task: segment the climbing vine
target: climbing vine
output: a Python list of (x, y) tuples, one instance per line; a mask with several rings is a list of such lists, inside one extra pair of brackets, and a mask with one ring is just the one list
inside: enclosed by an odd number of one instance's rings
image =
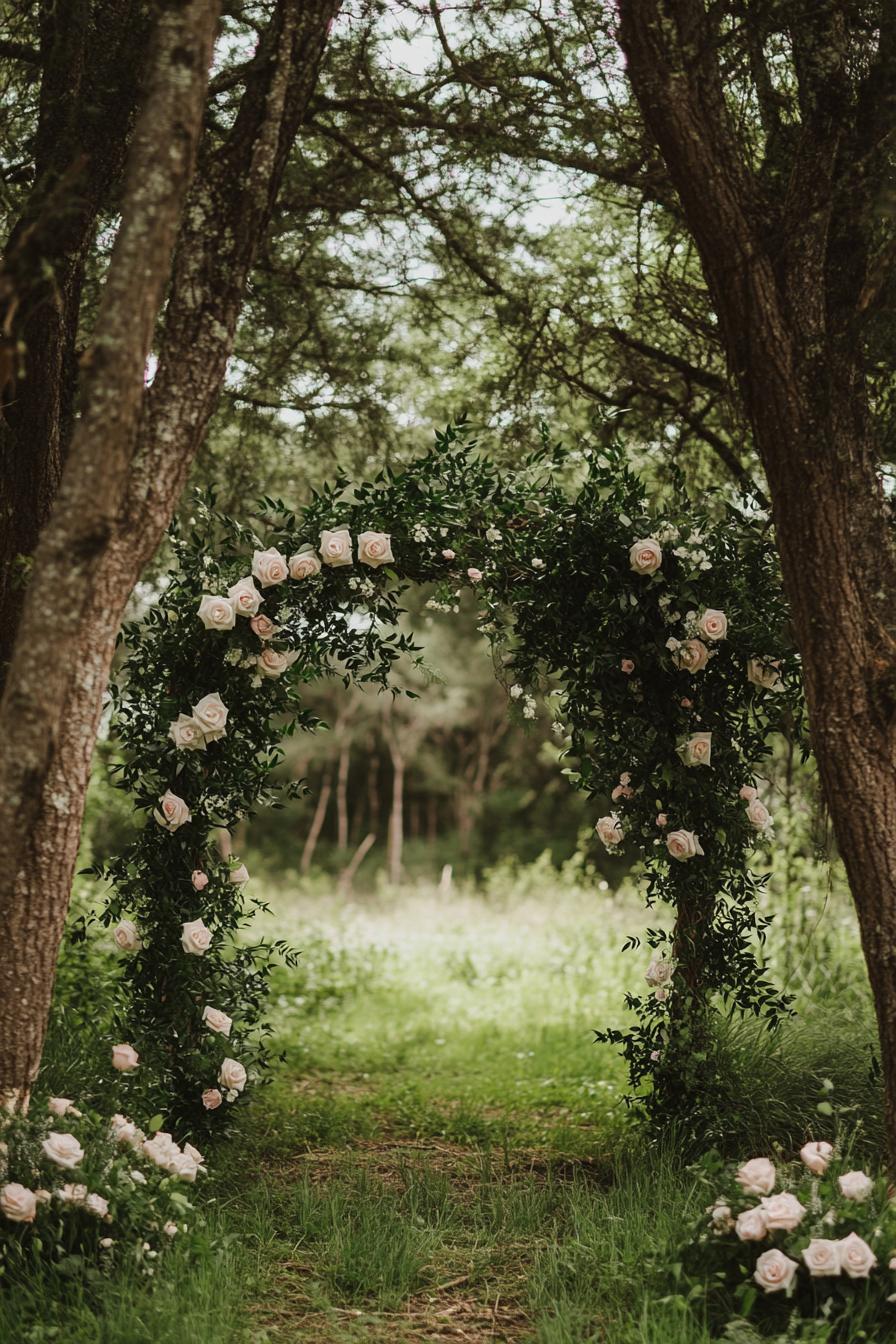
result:
[(771, 818), (757, 778), (775, 730), (800, 728), (799, 679), (769, 526), (751, 503), (714, 495), (695, 507), (680, 491), (654, 514), (618, 443), (572, 454), (545, 441), (514, 470), (499, 469), (480, 452), (465, 426), (450, 426), (427, 455), (397, 475), (387, 468), (361, 486), (339, 478), (297, 512), (266, 498), (250, 526), (219, 514), (212, 499), (197, 500), (194, 517), (171, 533), (174, 563), (158, 601), (122, 634), (127, 653), (113, 696), (114, 729), (123, 754), (117, 780), (147, 819), (132, 847), (96, 871), (111, 887), (103, 915), (121, 952), (126, 990), (113, 1061), (122, 1073), (123, 1106), (139, 1103), (207, 1131), (221, 1125), (270, 1067), (264, 1000), (271, 965), (290, 949), (253, 940), (248, 932), (257, 904), (241, 859), (220, 857), (214, 834), (304, 788), (274, 781), (284, 735), (319, 727), (303, 700), (302, 687), (324, 675), (387, 692), (394, 662), (420, 653), (400, 624), (402, 595), (412, 583), (431, 586), (430, 606), (452, 609), (465, 587), (478, 594), (479, 621), (517, 714), (531, 719), (538, 695), (550, 695), (571, 782), (595, 800), (597, 837), (607, 848), (640, 858), (646, 902), (671, 905), (675, 920), (647, 930), (646, 992), (629, 994), (630, 1024), (604, 1031), (628, 1060), (632, 1085), (657, 1113), (675, 1112), (700, 1060), (707, 1060), (713, 997), (740, 1011), (774, 1016), (787, 1010), (756, 954), (765, 929), (755, 910), (760, 883), (748, 866), (752, 849), (771, 840)]

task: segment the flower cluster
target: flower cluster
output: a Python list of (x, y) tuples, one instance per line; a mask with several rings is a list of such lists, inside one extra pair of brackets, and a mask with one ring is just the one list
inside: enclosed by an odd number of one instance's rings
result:
[(754, 1313), (780, 1325), (791, 1315), (823, 1317), (831, 1323), (833, 1338), (851, 1339), (849, 1323), (857, 1312), (868, 1314), (870, 1293), (876, 1301), (875, 1311), (891, 1316), (896, 1298), (896, 1206), (890, 1197), (886, 1175), (875, 1178), (851, 1167), (847, 1158), (825, 1139), (805, 1142), (797, 1161), (781, 1163), (766, 1157), (752, 1158), (733, 1171), (714, 1170), (714, 1158), (707, 1159), (701, 1177), (714, 1191), (714, 1198), (680, 1254), (695, 1295), (706, 1295), (711, 1312), (722, 1320), (739, 1301), (742, 1314)]

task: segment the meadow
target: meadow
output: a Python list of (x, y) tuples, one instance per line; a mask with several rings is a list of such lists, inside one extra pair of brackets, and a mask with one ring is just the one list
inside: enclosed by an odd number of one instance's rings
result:
[[(59, 1340), (71, 1344), (284, 1344), (288, 1341), (525, 1341), (537, 1344), (697, 1344), (711, 1337), (698, 1309), (675, 1291), (675, 1257), (706, 1196), (678, 1134), (646, 1135), (625, 1103), (625, 1070), (612, 1048), (594, 1043), (593, 1028), (620, 1021), (622, 996), (642, 975), (642, 953), (619, 950), (645, 918), (630, 887), (613, 894), (573, 862), (558, 872), (546, 858), (530, 866), (495, 868), (480, 885), (445, 893), (425, 881), (398, 890), (382, 884), (345, 902), (325, 878), (280, 877), (263, 891), (271, 907), (264, 929), (303, 950), (297, 969), (277, 971), (273, 1004), (276, 1039), (283, 1058), (232, 1140), (212, 1152), (201, 1201), (207, 1225), (168, 1252), (153, 1278), (101, 1274), (50, 1283), (37, 1271), (0, 1297), (0, 1339), (30, 1344)], [(798, 1017), (773, 1035), (756, 1023), (729, 1022), (719, 1043), (729, 1062), (730, 1094), (719, 1099), (719, 1148), (733, 1158), (792, 1148), (817, 1129), (819, 1099), (826, 1084), (860, 1152), (879, 1151), (879, 1099), (872, 1061), (873, 1023), (851, 916), (841, 888), (820, 892), (811, 930), (782, 918), (772, 964), (797, 997)], [(50, 1091), (81, 1096), (85, 1032), (102, 1020), (102, 979), (76, 944), (66, 952), (46, 1071)]]

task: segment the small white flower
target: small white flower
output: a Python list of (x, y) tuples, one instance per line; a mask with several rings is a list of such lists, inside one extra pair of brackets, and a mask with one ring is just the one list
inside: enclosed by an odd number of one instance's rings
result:
[(544, 560), (538, 557), (533, 557), (530, 562), (532, 568), (538, 570), (543, 569), (545, 564)]
[(514, 684), (510, 689), (509, 693), (512, 699), (516, 700), (523, 696), (524, 690), (520, 684)]
[(496, 543), (502, 541), (502, 534), (499, 529), (492, 526), (486, 530), (485, 536), (487, 541), (491, 543)]

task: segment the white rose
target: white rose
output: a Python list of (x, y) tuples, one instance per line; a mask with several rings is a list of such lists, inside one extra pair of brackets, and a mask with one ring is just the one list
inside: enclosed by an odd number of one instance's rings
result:
[(611, 848), (620, 844), (624, 839), (624, 832), (618, 817), (613, 814), (599, 819), (595, 826), (595, 831), (606, 847)]
[(193, 706), (193, 715), (207, 742), (221, 739), (225, 735), (228, 716), (229, 711), (217, 693), (209, 693)]
[(708, 1208), (713, 1231), (720, 1235), (735, 1229), (735, 1223), (730, 1206), (723, 1203), (718, 1203)]
[(692, 767), (702, 765), (711, 766), (712, 732), (699, 732), (694, 734), (679, 747), (678, 752), (685, 766)]
[(338, 528), (333, 530), (323, 530), (320, 537), (319, 550), (322, 561), (330, 567), (338, 567), (352, 564), (352, 541), (350, 531), (346, 528)]
[(195, 1182), (200, 1167), (187, 1153), (178, 1153), (172, 1157), (168, 1169), (170, 1173), (190, 1183)]
[(746, 1194), (766, 1195), (770, 1194), (774, 1187), (776, 1175), (775, 1167), (769, 1159), (761, 1157), (752, 1159), (741, 1166), (736, 1174), (736, 1179)]
[(771, 823), (771, 815), (760, 799), (754, 798), (747, 804), (746, 813), (749, 824), (755, 829), (761, 831), (767, 829)]
[(760, 1202), (769, 1229), (792, 1231), (797, 1227), (805, 1216), (806, 1210), (796, 1197), (789, 1193), (784, 1193), (762, 1198)]
[(262, 551), (253, 552), (252, 569), (252, 574), (261, 584), (265, 588), (284, 581), (288, 575), (288, 564), (285, 556), (272, 547)]
[(201, 1095), (202, 1105), (208, 1110), (214, 1110), (221, 1106), (223, 1100), (221, 1092), (217, 1089), (210, 1088), (203, 1091)]
[(262, 594), (256, 589), (252, 576), (246, 576), (230, 587), (227, 594), (231, 601), (236, 614), (247, 618), (255, 615), (258, 611), (263, 600)]
[(764, 1214), (760, 1208), (751, 1208), (740, 1213), (735, 1224), (735, 1233), (741, 1241), (756, 1241), (764, 1239), (767, 1233), (767, 1226)]
[(800, 1152), (800, 1158), (809, 1171), (816, 1175), (823, 1175), (829, 1164), (833, 1154), (833, 1146), (827, 1141), (811, 1141), (804, 1145)]
[(113, 941), (120, 950), (128, 952), (134, 952), (142, 948), (142, 942), (139, 936), (137, 928), (134, 922), (124, 918), (117, 924), (112, 933)]
[(877, 1263), (877, 1258), (869, 1245), (855, 1233), (851, 1233), (839, 1241), (840, 1263), (842, 1268), (850, 1278), (867, 1278), (870, 1271)]
[(675, 640), (667, 641), (667, 647), (674, 645), (671, 650), (673, 663), (680, 669), (687, 671), (693, 674), (705, 668), (709, 658), (709, 651), (707, 647), (701, 640), (692, 638), (680, 643)]
[(84, 1158), (84, 1151), (78, 1141), (73, 1135), (51, 1131), (41, 1145), (42, 1151), (47, 1158), (64, 1169), (72, 1169), (80, 1165)]
[(135, 1148), (140, 1146), (145, 1136), (136, 1124), (121, 1114), (116, 1114), (111, 1117), (110, 1125), (111, 1135), (114, 1141), (122, 1145), (127, 1145)]
[(232, 1025), (232, 1018), (222, 1011), (206, 1004), (201, 1020), (213, 1031), (229, 1037)]
[(114, 1068), (121, 1072), (130, 1072), (138, 1067), (139, 1055), (130, 1044), (122, 1043), (113, 1047), (111, 1061)]
[(293, 579), (300, 580), (317, 575), (321, 570), (321, 562), (310, 543), (300, 549), (289, 561), (289, 572)]
[(798, 1268), (798, 1262), (788, 1257), (780, 1250), (776, 1249), (762, 1253), (758, 1258), (753, 1278), (767, 1292), (774, 1292), (788, 1289)]
[(688, 861), (698, 855), (702, 856), (704, 852), (700, 844), (698, 836), (693, 832), (684, 829), (680, 829), (669, 833), (666, 842), (666, 847), (671, 857), (682, 862)]
[(229, 883), (236, 885), (243, 885), (249, 881), (250, 875), (248, 869), (243, 862), (239, 866), (232, 869), (229, 874)]
[(672, 980), (675, 968), (673, 963), (661, 958), (656, 958), (651, 961), (645, 974), (645, 980), (650, 987), (655, 987), (667, 984)]
[(204, 1160), (202, 1153), (188, 1142), (183, 1145), (183, 1153), (198, 1165), (197, 1166), (202, 1167)]
[(12, 1222), (28, 1223), (32, 1222), (36, 1216), (37, 1206), (37, 1198), (33, 1192), (19, 1183), (9, 1183), (0, 1188), (0, 1212)]
[(726, 638), (728, 627), (728, 620), (723, 612), (715, 609), (706, 609), (698, 619), (698, 629), (703, 636), (711, 641), (718, 641)]
[(391, 540), (389, 534), (369, 531), (358, 535), (358, 561), (372, 567), (378, 567), (384, 564), (393, 563), (394, 559), (391, 547)]
[(262, 676), (272, 679), (279, 678), (285, 670), (293, 664), (298, 658), (298, 652), (285, 653), (267, 646), (257, 657), (256, 662), (258, 669)]
[(201, 725), (192, 716), (181, 713), (176, 720), (171, 723), (169, 729), (169, 736), (178, 750), (205, 750), (206, 742)]
[(181, 826), (191, 820), (191, 814), (185, 801), (169, 789), (160, 799), (160, 807), (153, 810), (153, 816), (160, 826), (173, 833)]
[(50, 1097), (48, 1100), (48, 1111), (52, 1114), (58, 1117), (63, 1117), (70, 1113), (77, 1115), (81, 1114), (76, 1109), (72, 1100), (60, 1097)]
[(184, 922), (182, 926), (181, 944), (184, 951), (191, 955), (204, 955), (210, 947), (212, 940), (211, 932), (201, 918), (192, 921)]
[(870, 1197), (874, 1188), (874, 1182), (868, 1175), (861, 1171), (852, 1171), (841, 1175), (838, 1179), (838, 1186), (841, 1193), (845, 1198), (855, 1201), (862, 1201)]
[(218, 1081), (227, 1091), (241, 1092), (245, 1086), (247, 1079), (246, 1070), (242, 1064), (232, 1058), (224, 1058), (219, 1072)]
[(802, 1252), (802, 1257), (811, 1277), (824, 1277), (841, 1275), (840, 1243), (832, 1240), (813, 1238)]
[(205, 595), (201, 599), (198, 611), (199, 616), (206, 629), (227, 630), (233, 628), (235, 624), (235, 612), (233, 603), (228, 597)]
[(662, 563), (663, 554), (660, 545), (652, 537), (635, 542), (629, 551), (630, 566), (633, 571), (639, 574), (646, 575), (652, 574), (659, 568)]
[(164, 1234), (170, 1238), (172, 1238), (177, 1235), (178, 1229), (177, 1224), (169, 1220), (163, 1226), (162, 1230)]
[(109, 1205), (107, 1200), (103, 1197), (95, 1193), (90, 1193), (84, 1201), (84, 1206), (86, 1210), (101, 1218), (105, 1218), (109, 1211)]
[(83, 1205), (87, 1199), (88, 1191), (86, 1185), (78, 1183), (68, 1183), (63, 1186), (54, 1192), (56, 1198), (65, 1203), (70, 1203), (76, 1205)]
[(761, 688), (776, 691), (784, 691), (784, 685), (776, 662), (753, 657), (747, 664), (747, 680)]

